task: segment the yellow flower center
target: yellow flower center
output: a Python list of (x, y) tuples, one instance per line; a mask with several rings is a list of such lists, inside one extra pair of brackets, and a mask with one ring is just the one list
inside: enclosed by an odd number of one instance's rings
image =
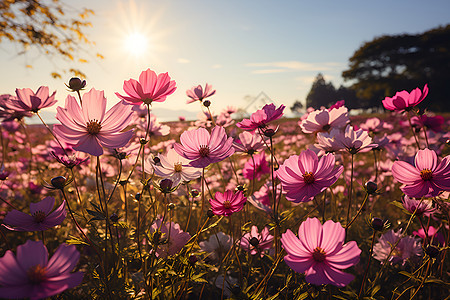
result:
[(175, 163), (174, 166), (174, 171), (178, 173), (182, 171), (182, 163)]
[(209, 156), (210, 152), (209, 146), (205, 145), (201, 145), (199, 151), (199, 153), (201, 157), (205, 157)]
[(326, 253), (325, 252), (322, 248), (318, 247), (316, 247), (313, 252), (313, 259), (317, 262), (322, 262), (324, 261), (326, 257)]
[(40, 223), (44, 221), (46, 217), (46, 214), (42, 211), (38, 211), (33, 214), (34, 220), (35, 222)]
[(38, 264), (28, 269), (27, 274), (28, 279), (33, 283), (40, 283), (46, 280), (46, 268), (41, 266)]
[(305, 183), (310, 184), (314, 182), (315, 180), (314, 174), (311, 172), (306, 172), (306, 173), (302, 175), (304, 179)]
[(225, 200), (223, 203), (224, 208), (227, 209), (231, 209), (232, 206), (230, 202), (231, 201)]
[(433, 177), (432, 171), (428, 169), (423, 169), (420, 173), (421, 178), (425, 181), (428, 181), (432, 179)]
[(98, 134), (100, 131), (102, 127), (100, 123), (96, 120), (95, 119), (93, 120), (88, 121), (86, 126), (89, 134)]

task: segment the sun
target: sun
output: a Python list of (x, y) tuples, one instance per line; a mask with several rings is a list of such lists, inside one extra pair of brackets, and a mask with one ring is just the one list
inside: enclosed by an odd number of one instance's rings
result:
[(141, 56), (147, 52), (149, 45), (149, 41), (147, 37), (142, 33), (138, 32), (133, 32), (126, 37), (124, 41), (124, 47), (126, 51), (132, 55), (137, 57)]

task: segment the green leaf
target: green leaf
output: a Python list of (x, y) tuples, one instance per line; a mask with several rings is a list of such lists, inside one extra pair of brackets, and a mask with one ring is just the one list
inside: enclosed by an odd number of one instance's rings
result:
[(67, 244), (72, 245), (89, 245), (89, 244), (85, 242), (78, 238), (71, 235), (68, 236), (72, 239), (66, 240), (66, 242)]

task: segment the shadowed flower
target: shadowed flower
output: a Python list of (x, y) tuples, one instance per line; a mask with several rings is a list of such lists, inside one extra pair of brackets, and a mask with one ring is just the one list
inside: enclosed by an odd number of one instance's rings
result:
[(250, 116), (250, 119), (244, 119), (240, 122), (235, 124), (240, 128), (247, 131), (253, 132), (258, 128), (262, 129), (266, 127), (269, 122), (276, 120), (282, 117), (285, 106), (280, 104), (280, 108), (276, 108), (272, 102), (271, 104), (267, 104), (260, 110), (258, 110)]
[(133, 131), (120, 132), (128, 126), (132, 112), (131, 106), (127, 105), (122, 101), (113, 106), (109, 111), (105, 113), (107, 101), (102, 91), (92, 89), (83, 95), (82, 100), (81, 109), (74, 97), (69, 95), (66, 99), (65, 108), (58, 107), (56, 118), (62, 123), (54, 125), (54, 132), (60, 139), (68, 144), (73, 145), (73, 149), (90, 154), (95, 156), (99, 156), (103, 154), (102, 146), (108, 148), (119, 148), (125, 146), (133, 135)]
[(167, 96), (172, 94), (176, 89), (176, 84), (167, 73), (162, 73), (157, 75), (154, 71), (148, 69), (140, 73), (139, 80), (131, 79), (124, 81), (123, 89), (128, 96), (123, 96), (116, 92), (115, 94), (121, 99), (131, 104), (137, 105), (144, 104), (150, 105), (154, 102), (164, 102)]
[(49, 261), (47, 249), (41, 241), (31, 241), (29, 239), (26, 243), (17, 247), (17, 254), (15, 257), (12, 251), (8, 250), (0, 260), (0, 297), (16, 299), (21, 298), (40, 299), (50, 297), (59, 294), (68, 289), (72, 288), (81, 284), (83, 277), (83, 273), (79, 272), (71, 273), (78, 261), (80, 256), (74, 245), (61, 244)]
[(234, 193), (230, 190), (226, 190), (224, 193), (216, 192), (214, 199), (210, 199), (209, 201), (211, 205), (212, 212), (217, 215), (229, 216), (236, 212), (238, 212), (243, 209), (243, 207), (247, 199), (244, 195), (242, 191), (238, 191)]
[(416, 198), (437, 196), (442, 191), (450, 191), (450, 155), (441, 160), (439, 160), (434, 150), (426, 149), (418, 151), (415, 157), (414, 166), (404, 161), (395, 161), (392, 167), (392, 173), (395, 179), (405, 185), (401, 189), (407, 196)]
[(288, 255), (284, 257), (286, 264), (294, 271), (300, 273), (305, 273), (307, 282), (315, 285), (330, 284), (340, 287), (346, 286), (354, 279), (353, 275), (340, 271), (346, 269), (358, 263), (361, 251), (354, 240), (345, 244), (345, 230), (340, 223), (336, 223), (330, 220), (325, 222), (323, 226), (317, 218), (309, 218), (300, 225), (297, 238), (292, 231), (288, 229), (286, 233), (282, 234), (281, 240), (283, 247)]
[(367, 131), (361, 129), (355, 130), (352, 125), (347, 125), (345, 132), (335, 136), (335, 140), (340, 143), (342, 148), (347, 150), (350, 154), (355, 154), (359, 152), (366, 152), (371, 150), (372, 148), (376, 148), (378, 145), (372, 143), (372, 138), (369, 136)]
[(317, 110), (312, 112), (308, 114), (307, 118), (299, 122), (299, 125), (304, 133), (311, 133), (324, 132), (328, 131), (333, 128), (340, 128), (344, 126), (349, 122), (348, 113), (348, 109), (342, 105), (341, 107), (328, 110)]
[(270, 235), (267, 226), (259, 234), (257, 226), (252, 226), (251, 232), (244, 234), (241, 239), (240, 244), (241, 248), (247, 251), (252, 255), (260, 254), (262, 258), (264, 255), (263, 250), (267, 250), (272, 248), (273, 244), (274, 236)]
[(188, 165), (198, 168), (204, 168), (215, 162), (219, 162), (232, 155), (235, 151), (232, 146), (233, 142), (233, 138), (228, 138), (224, 128), (216, 125), (212, 130), (211, 135), (205, 128), (199, 128), (195, 130), (186, 131), (181, 134), (180, 139), (181, 144), (178, 143), (174, 144), (174, 148), (179, 155), (191, 161)]
[(32, 115), (30, 111), (17, 110), (15, 105), (12, 104), (15, 104), (18, 100), (14, 96), (7, 94), (2, 94), (4, 95), (0, 95), (0, 119), (5, 122), (5, 121), (20, 120), (24, 118), (25, 117), (31, 117)]
[(38, 112), (40, 109), (52, 106), (57, 102), (55, 95), (56, 91), (49, 97), (49, 88), (46, 86), (40, 86), (35, 94), (30, 88), (16, 89), (17, 98), (9, 98), (9, 102), (8, 106), (12, 109), (19, 111), (23, 111)]
[(265, 154), (266, 153), (262, 152), (261, 153), (254, 155), (245, 163), (243, 170), (243, 177), (250, 180), (260, 180), (263, 175), (265, 174), (269, 174), (270, 172), (269, 166), (267, 160), (266, 162)]
[(196, 101), (200, 101), (201, 102), (206, 98), (211, 96), (215, 94), (216, 90), (213, 90), (211, 85), (207, 83), (206, 83), (204, 91), (202, 86), (201, 85), (195, 86), (185, 92), (190, 99), (187, 100), (187, 104), (192, 103)]
[(239, 139), (234, 141), (233, 143), (234, 149), (235, 147), (236, 152), (243, 152), (248, 154), (251, 155), (255, 153), (264, 149), (264, 142), (260, 135), (245, 131), (239, 134)]
[(217, 234), (212, 234), (207, 241), (203, 241), (199, 243), (200, 248), (204, 251), (209, 253), (208, 258), (213, 261), (220, 260), (223, 258), (230, 249), (233, 243), (232, 237), (222, 232), (218, 232)]
[(422, 250), (420, 241), (416, 238), (409, 236), (402, 236), (402, 231), (401, 229), (396, 232), (393, 229), (383, 234), (378, 240), (373, 249), (373, 256), (377, 261), (383, 262), (388, 256), (391, 251), (392, 246), (393, 246), (398, 242), (389, 259), (391, 263), (395, 264), (399, 263), (404, 264), (407, 259), (411, 259), (418, 256), (422, 255)]
[[(433, 227), (434, 226), (429, 226), (427, 229), (428, 238), (428, 242), (433, 245), (442, 246), (446, 245), (445, 244), (445, 239), (442, 233), (437, 231), (439, 230)], [(417, 231), (413, 231), (413, 235), (418, 236), (423, 239), (425, 239), (426, 235), (426, 234), (423, 228), (421, 228)]]
[(51, 197), (45, 197), (42, 201), (35, 203), (30, 203), (30, 211), (31, 215), (15, 210), (9, 212), (5, 217), (3, 221), (4, 222), (4, 226), (10, 230), (17, 231), (43, 231), (58, 225), (62, 223), (66, 217), (65, 202), (64, 200), (61, 205), (52, 212), (55, 202), (55, 198)]
[(174, 149), (170, 149), (166, 155), (159, 154), (157, 157), (160, 159), (158, 164), (155, 163), (153, 158), (149, 157), (146, 164), (144, 166), (145, 172), (150, 174), (154, 172), (154, 174), (160, 177), (165, 178), (170, 178), (173, 182), (174, 185), (178, 185), (182, 181), (187, 182), (201, 177), (202, 170), (198, 168), (188, 166), (190, 160), (187, 159), (179, 155)]
[(287, 200), (292, 201), (296, 203), (309, 201), (315, 196), (336, 182), (343, 171), (343, 167), (341, 166), (335, 168), (335, 156), (330, 153), (323, 156), (319, 159), (315, 153), (311, 150), (305, 150), (300, 153), (300, 155), (294, 155), (288, 158), (280, 167), (276, 172), (277, 176), (280, 180)]
[(156, 256), (162, 258), (173, 255), (179, 252), (190, 239), (191, 238), (190, 234), (181, 230), (180, 225), (173, 222), (162, 224), (161, 219), (157, 219), (150, 227), (150, 232), (154, 234), (157, 230), (161, 232), (161, 236), (157, 246), (156, 252)]
[(411, 214), (415, 212), (419, 216), (424, 214), (428, 215), (434, 212), (435, 210), (432, 205), (432, 201), (428, 200), (420, 200), (408, 197), (406, 194), (402, 199), (402, 203), (404, 208)]
[(399, 111), (410, 110), (417, 105), (422, 102), (428, 93), (428, 87), (426, 83), (422, 92), (418, 87), (409, 93), (405, 90), (398, 92), (392, 97), (386, 97), (382, 102), (384, 107), (388, 110)]

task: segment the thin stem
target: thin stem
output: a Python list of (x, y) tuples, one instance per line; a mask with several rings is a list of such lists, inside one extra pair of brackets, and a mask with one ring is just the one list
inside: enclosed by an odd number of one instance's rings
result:
[(352, 195), (353, 191), (352, 189), (353, 185), (354, 167), (354, 155), (355, 154), (351, 153), (351, 175), (349, 188), (348, 195), (349, 200), (348, 203), (347, 216), (346, 220), (346, 224), (349, 224), (351, 207), (352, 203)]
[(368, 198), (369, 193), (366, 193), (365, 197), (361, 206), (357, 213), (347, 225), (346, 225), (345, 229), (347, 230), (351, 225), (357, 218), (360, 214), (361, 213)]
[(412, 132), (418, 149), (420, 150), (420, 145), (414, 129), (412, 125), (411, 120), (410, 112), (408, 111), (407, 110), (407, 115), (409, 124)]
[(56, 136), (50, 128), (41, 117), (39, 113), (40, 112), (36, 112), (36, 114), (39, 118), (43, 124), (50, 133), (54, 138), (61, 148), (66, 156), (67, 158), (68, 156), (68, 155), (65, 149), (62, 145), (58, 138)]
[(375, 236), (376, 236), (376, 232), (377, 231), (373, 230), (372, 240), (371, 243), (371, 247), (369, 255), (369, 259), (367, 264), (361, 285), (358, 297), (358, 299), (361, 299), (362, 291), (363, 293), (365, 281), (368, 274), (369, 269), (371, 261), (373, 251)]

